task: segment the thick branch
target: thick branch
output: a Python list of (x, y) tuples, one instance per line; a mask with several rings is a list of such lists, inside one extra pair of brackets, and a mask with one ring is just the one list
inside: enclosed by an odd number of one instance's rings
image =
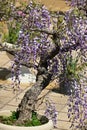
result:
[(0, 43), (0, 48), (1, 46), (0, 51), (6, 51), (12, 54), (14, 54), (19, 51), (20, 51), (20, 46), (19, 45), (15, 45), (10, 43), (4, 42), (5, 43)]
[(38, 32), (45, 33), (49, 35), (54, 35), (54, 33), (55, 32), (51, 31), (44, 29), (36, 29), (38, 28), (34, 29), (31, 28), (30, 31)]
[[(68, 46), (66, 46), (61, 49), (61, 46), (59, 45), (58, 44), (59, 35), (58, 32), (52, 31), (54, 32), (50, 32), (46, 30), (36, 30), (38, 29), (34, 30), (32, 28), (32, 31), (39, 31), (44, 32), (50, 35), (53, 35), (53, 40), (55, 44), (55, 47), (47, 54), (49, 55), (44, 55), (44, 57), (41, 57), (40, 63), (39, 66), (42, 66), (43, 64), (43, 66), (47, 64), (47, 60), (50, 59), (50, 60), (57, 55), (60, 51), (63, 52), (68, 52), (70, 49), (71, 47), (73, 51), (74, 49), (75, 51), (76, 47), (79, 45), (78, 41), (76, 44)], [(3, 50), (9, 52), (10, 54), (14, 54), (19, 51), (20, 51), (21, 47), (20, 49), (20, 46), (16, 45), (13, 45), (9, 43), (4, 42), (6, 43), (0, 43), (0, 46), (3, 48), (0, 48), (0, 50)], [(27, 63), (21, 62), (21, 64), (27, 67), (33, 67), (35, 66), (31, 63)]]
[(46, 64), (47, 60), (50, 59), (50, 60), (54, 58), (58, 53), (59, 55), (59, 51), (60, 52), (64, 53), (62, 52), (67, 52), (71, 49), (74, 50), (78, 47), (76, 46), (80, 46), (79, 45), (78, 41), (77, 43), (69, 46), (64, 46), (66, 47), (61, 48), (61, 46), (57, 46), (59, 45), (55, 46), (55, 49), (54, 47), (50, 53), (49, 51), (49, 54), (44, 56), (41, 60), (40, 63), (40, 65)]

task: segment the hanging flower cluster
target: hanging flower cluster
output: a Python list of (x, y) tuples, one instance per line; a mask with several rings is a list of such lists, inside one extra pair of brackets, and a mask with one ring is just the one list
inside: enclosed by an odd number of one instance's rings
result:
[[(86, 1), (84, 0), (71, 0), (71, 5), (75, 7), (77, 7), (77, 9), (75, 8), (74, 10), (72, 9), (66, 13), (65, 19), (66, 23), (66, 32), (64, 36), (63, 37), (62, 42), (63, 44), (64, 42), (63, 47), (69, 46), (73, 46), (70, 49), (70, 53), (71, 51), (73, 55), (73, 50), (76, 50), (77, 52), (79, 64), (78, 66), (78, 63), (75, 71), (77, 71), (79, 70), (78, 76), (77, 78), (75, 74), (70, 80), (71, 92), (71, 93), (68, 100), (68, 116), (71, 122), (71, 127), (75, 130), (78, 128), (84, 130), (86, 129), (87, 119), (87, 87), (86, 82), (87, 82), (85, 74), (86, 72), (86, 69), (85, 69), (87, 61), (86, 50), (87, 52), (87, 17), (85, 17), (85, 13), (80, 14), (78, 9), (79, 9), (80, 5), (81, 7), (86, 5)], [(85, 73), (82, 73), (82, 70), (85, 72)], [(82, 65), (83, 67), (81, 67)], [(84, 68), (82, 69), (80, 68)], [(74, 66), (73, 67), (74, 69)], [(80, 71), (81, 70), (81, 73)], [(85, 76), (82, 76), (83, 75)]]
[(27, 13), (26, 12), (26, 16), (23, 20), (23, 23), (20, 31), (19, 32), (18, 44), (22, 45), (21, 46), (21, 50), (15, 55), (14, 63), (12, 67), (12, 72), (13, 78), (15, 85), (19, 87), (20, 81), (19, 75), (21, 72), (20, 73), (21, 64), (23, 63), (27, 64), (31, 62), (31, 63), (34, 62), (34, 67), (36, 67), (36, 63), (37, 59), (39, 56), (39, 55), (43, 55), (42, 56), (47, 54), (47, 49), (49, 46), (50, 42), (48, 38), (48, 34), (47, 34), (43, 32), (36, 31), (34, 30), (46, 29), (46, 30), (50, 28), (51, 22), (50, 14), (48, 10), (47, 10), (45, 6), (37, 4), (35, 4), (35, 3), (31, 1), (26, 11)]
[(65, 19), (66, 23), (66, 32), (64, 36), (63, 35), (61, 42), (62, 40), (63, 47), (66, 46), (73, 46), (71, 47), (73, 48), (70, 47), (71, 50), (74, 50), (74, 46), (71, 45), (73, 45), (77, 44), (77, 48), (75, 49), (79, 50), (78, 49), (82, 50), (87, 49), (87, 43), (86, 45), (87, 39), (87, 18), (79, 17), (74, 14), (71, 13), (73, 13), (72, 10), (71, 11), (66, 13)]
[[(70, 118), (71, 123), (71, 127), (76, 128), (78, 128), (79, 127), (80, 129), (79, 122), (82, 118), (80, 115), (82, 111), (80, 110), (82, 109), (80, 109), (82, 105), (81, 102), (81, 101), (80, 86), (76, 80), (74, 78), (71, 82), (72, 89), (73, 88), (70, 97), (69, 95), (68, 104), (69, 108), (68, 109), (68, 118)], [(82, 122), (81, 125), (83, 125)], [(74, 124), (77, 123), (76, 125)]]
[[(86, 0), (71, 0), (70, 3), (71, 6), (75, 7), (78, 6), (76, 7), (81, 7), (84, 6), (82, 7), (86, 6), (86, 2), (87, 2)], [(65, 1), (69, 2), (69, 0), (67, 0)]]
[(68, 104), (68, 118), (70, 119), (71, 123), (71, 127), (75, 129), (77, 128), (85, 130), (84, 129), (86, 128), (87, 124), (87, 87), (85, 83), (86, 78), (82, 78), (80, 81), (80, 83), (77, 83), (79, 82), (75, 80), (77, 79), (73, 79), (71, 83), (73, 90), (72, 88), (72, 92), (70, 96), (69, 95)]
[(47, 98), (46, 101), (46, 106), (45, 115), (48, 119), (52, 119), (54, 127), (56, 127), (57, 119), (58, 112), (56, 110), (55, 105), (52, 101)]

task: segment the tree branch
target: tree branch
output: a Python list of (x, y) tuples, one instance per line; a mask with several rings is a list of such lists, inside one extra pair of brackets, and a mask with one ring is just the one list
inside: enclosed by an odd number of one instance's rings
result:
[(49, 35), (54, 35), (54, 31), (50, 31), (43, 29), (36, 29), (38, 28), (32, 29), (31, 27), (30, 31), (41, 32), (41, 33), (45, 33)]
[(16, 52), (20, 51), (20, 46), (18, 45), (14, 45), (10, 43), (4, 42), (5, 43), (0, 43), (0, 48), (1, 46), (0, 51), (7, 51), (7, 52), (15, 54)]
[(66, 46), (62, 48), (58, 45), (55, 46), (55, 49), (54, 47), (50, 53), (49, 51), (49, 54), (44, 56), (41, 60), (40, 62), (40, 66), (45, 65), (43, 64), (47, 64), (46, 63), (49, 58), (50, 60), (54, 58), (59, 52), (68, 52), (70, 49), (75, 50), (76, 48), (79, 44), (78, 41), (76, 44), (68, 46)]

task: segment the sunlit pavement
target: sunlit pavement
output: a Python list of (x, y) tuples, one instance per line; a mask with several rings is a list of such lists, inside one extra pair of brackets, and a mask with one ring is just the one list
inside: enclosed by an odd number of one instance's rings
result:
[[(22, 98), (24, 94), (29, 88), (30, 87), (32, 86), (32, 83), (26, 84), (22, 84), (20, 90), (19, 89), (18, 93), (14, 94), (13, 92), (12, 85), (11, 81), (6, 80), (7, 75), (10, 73), (11, 66), (11, 62), (13, 58), (10, 54), (9, 56), (6, 52), (0, 52), (0, 110), (16, 110), (16, 109)], [(70, 127), (70, 122), (68, 121), (67, 112), (67, 102), (68, 96), (61, 94), (58, 93), (53, 91), (50, 89), (45, 89), (41, 94), (39, 97), (44, 97), (45, 94), (45, 98), (47, 98), (51, 99), (53, 101), (58, 112), (57, 124), (57, 128), (53, 129), (54, 130), (70, 130), (69, 125)], [(40, 102), (39, 100), (36, 106), (37, 111), (41, 114), (43, 114), (45, 110), (46, 106), (45, 105), (45, 99), (44, 99), (41, 105), (40, 106)]]

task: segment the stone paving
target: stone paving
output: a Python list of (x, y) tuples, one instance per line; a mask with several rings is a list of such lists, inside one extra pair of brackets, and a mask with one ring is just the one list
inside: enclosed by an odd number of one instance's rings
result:
[[(23, 84), (19, 92), (16, 94), (13, 93), (11, 82), (9, 82), (6, 80), (6, 76), (10, 73), (11, 63), (11, 61), (13, 57), (10, 55), (8, 56), (6, 52), (0, 52), (0, 110), (16, 110), (16, 109), (24, 94), (27, 90), (28, 89), (32, 86), (32, 83), (24, 85)], [(55, 103), (56, 108), (58, 112), (57, 128), (53, 129), (54, 130), (70, 130), (70, 122), (68, 121), (67, 114), (67, 102), (68, 96), (61, 94), (60, 94), (49, 89), (45, 89), (41, 94), (40, 97), (44, 97), (44, 95), (50, 99)], [(38, 101), (37, 108), (38, 112), (41, 114), (43, 114), (46, 106), (45, 105), (44, 100), (43, 102), (39, 107), (39, 103)], [(4, 74), (3, 71), (3, 70), (5, 70)], [(2, 76), (3, 78), (3, 79), (1, 78)]]

